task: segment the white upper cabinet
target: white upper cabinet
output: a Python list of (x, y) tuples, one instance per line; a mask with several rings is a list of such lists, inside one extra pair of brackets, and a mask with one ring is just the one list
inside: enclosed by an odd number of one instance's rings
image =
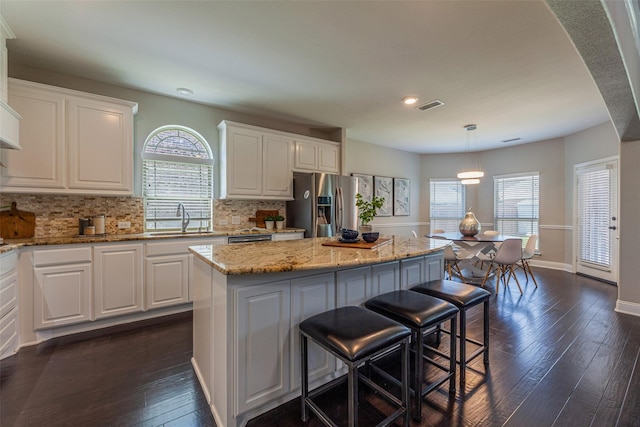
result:
[(339, 145), (336, 143), (320, 141), (312, 139), (307, 140), (295, 139), (294, 144), (294, 171), (309, 172), (320, 172), (340, 174), (339, 159)]
[(283, 135), (269, 132), (255, 127), (224, 121), (218, 127), (220, 131), (220, 198), (227, 199), (255, 199), (292, 200), (291, 139)]
[(20, 115), (7, 104), (8, 98), (8, 51), (6, 45), (6, 40), (15, 38), (15, 34), (11, 30), (1, 15), (0, 17), (0, 148), (19, 149), (19, 125)]
[(218, 127), (220, 134), (220, 199), (254, 199), (293, 200), (292, 171), (340, 173), (340, 143), (333, 142), (223, 120)]
[(137, 110), (137, 104), (130, 102), (9, 78), (9, 104), (21, 115), (20, 130), (22, 150), (18, 151), (3, 150), (1, 159), (6, 166), (2, 171), (2, 191), (29, 193), (104, 195), (133, 195), (133, 116)]

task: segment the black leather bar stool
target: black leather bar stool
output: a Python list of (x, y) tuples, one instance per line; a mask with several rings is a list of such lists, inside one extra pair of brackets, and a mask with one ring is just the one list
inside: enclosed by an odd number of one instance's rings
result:
[[(326, 414), (312, 399), (338, 384), (334, 381), (309, 392), (308, 375), (308, 338), (341, 360), (348, 368), (348, 409), (349, 427), (358, 426), (358, 379), (368, 386), (377, 391), (379, 395), (397, 406), (397, 410), (378, 425), (382, 426), (391, 425), (398, 417), (403, 416), (404, 426), (409, 427), (409, 350), (410, 330), (397, 322), (361, 307), (349, 306), (327, 311), (311, 317), (300, 323), (302, 391), (301, 402), (303, 423), (309, 419), (308, 409), (312, 410), (326, 426), (336, 426)], [(395, 346), (401, 349), (402, 361), (401, 365), (402, 375), (401, 400), (368, 378), (358, 373), (358, 368), (375, 356), (392, 350)]]
[[(434, 280), (429, 282), (418, 285), (409, 290), (448, 301), (458, 307), (460, 314), (459, 331), (460, 329), (460, 356), (459, 360), (460, 364), (460, 381), (461, 387), (465, 382), (466, 365), (482, 353), (484, 356), (484, 363), (489, 364), (489, 316), (490, 292), (477, 286), (462, 283), (448, 280)], [(473, 339), (466, 337), (466, 311), (470, 308), (484, 302), (484, 308), (483, 343)], [(471, 343), (479, 347), (472, 354), (466, 357), (466, 343)], [(454, 337), (455, 335), (452, 331), (450, 336)]]
[[(449, 380), (449, 394), (455, 394), (456, 348), (456, 339), (450, 340), (450, 346), (449, 355), (445, 354), (434, 348), (426, 346), (427, 349), (449, 359), (449, 367), (443, 366), (432, 358), (424, 355), (424, 335), (428, 332), (435, 331), (438, 325), (443, 322), (450, 321), (451, 329), (455, 335), (458, 309), (453, 305), (441, 299), (435, 298), (404, 290), (400, 290), (382, 294), (365, 302), (365, 307), (403, 324), (412, 330), (412, 349), (415, 361), (411, 386), (414, 398), (414, 405), (413, 418), (419, 421), (421, 417), (422, 397)], [(424, 377), (424, 360), (445, 372), (441, 377), (423, 387)]]

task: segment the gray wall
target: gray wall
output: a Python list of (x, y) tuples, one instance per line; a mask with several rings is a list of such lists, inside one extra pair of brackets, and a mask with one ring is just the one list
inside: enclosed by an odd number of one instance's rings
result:
[(636, 306), (632, 308), (635, 313), (640, 313), (640, 233), (638, 229), (638, 217), (640, 210), (640, 192), (638, 186), (640, 179), (640, 168), (638, 164), (640, 157), (640, 141), (621, 143), (620, 169), (621, 175), (620, 229), (625, 231), (620, 233), (620, 248), (619, 301), (626, 301)]
[(421, 173), (420, 156), (413, 153), (388, 148), (351, 139), (347, 139), (346, 145), (345, 164), (342, 174), (349, 175), (356, 173), (410, 179), (411, 202), (409, 216), (376, 217), (371, 223), (375, 230), (385, 234), (397, 234), (410, 236), (412, 230), (421, 235), (425, 234), (429, 230), (422, 222), (428, 220), (428, 214), (425, 219), (423, 208), (424, 204), (421, 200)]

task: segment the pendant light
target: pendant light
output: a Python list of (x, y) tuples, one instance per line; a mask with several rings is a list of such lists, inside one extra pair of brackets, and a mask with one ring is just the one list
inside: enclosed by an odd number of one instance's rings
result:
[(484, 172), (480, 171), (476, 161), (474, 161), (476, 155), (471, 151), (471, 132), (477, 129), (477, 124), (468, 124), (463, 127), (467, 131), (466, 136), (467, 165), (465, 169), (457, 174), (457, 177), (463, 185), (478, 184), (484, 175)]

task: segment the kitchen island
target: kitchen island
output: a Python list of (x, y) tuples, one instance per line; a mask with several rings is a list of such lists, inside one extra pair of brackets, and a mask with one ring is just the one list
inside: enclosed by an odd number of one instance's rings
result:
[[(193, 365), (218, 426), (223, 427), (243, 426), (250, 419), (300, 395), (300, 377), (298, 323), (312, 315), (341, 306), (358, 305), (376, 295), (398, 289), (405, 289), (422, 282), (441, 278), (443, 269), (443, 250), (450, 242), (436, 239), (393, 236), (392, 241), (375, 249), (340, 248), (321, 245), (330, 238), (307, 239), (285, 242), (269, 242), (191, 247), (190, 251), (195, 255), (193, 297)], [(310, 387), (328, 382), (347, 371), (327, 353), (310, 344), (309, 353)]]

